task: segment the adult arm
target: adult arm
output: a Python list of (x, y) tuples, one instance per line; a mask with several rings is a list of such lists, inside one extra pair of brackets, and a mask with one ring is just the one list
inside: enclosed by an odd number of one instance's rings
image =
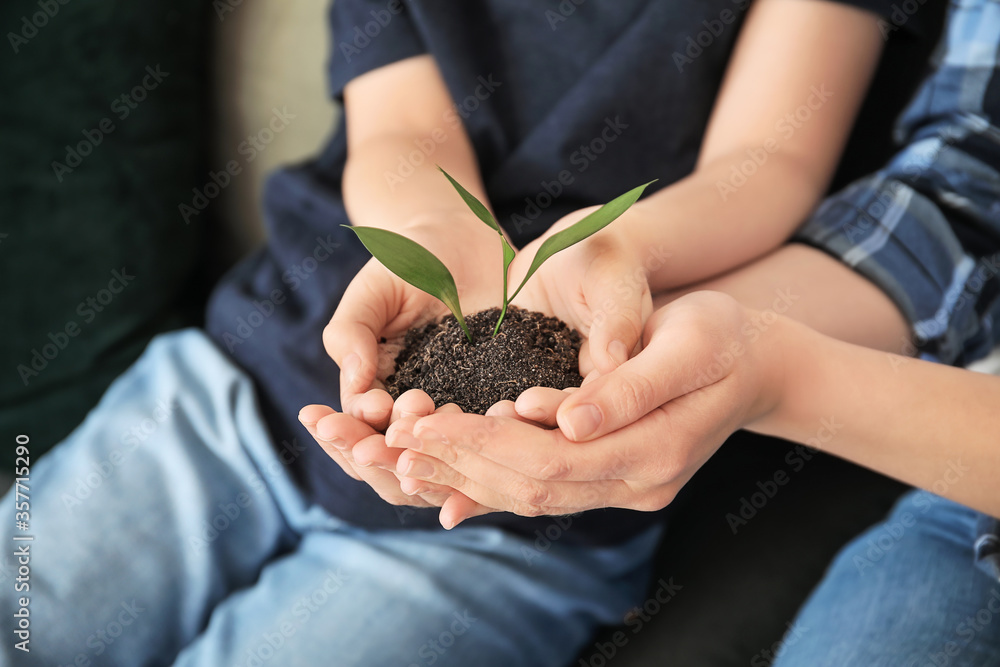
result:
[[(751, 7), (729, 65), (705, 135), (695, 170), (688, 176), (640, 203), (628, 220), (627, 231), (638, 252), (663, 245), (674, 256), (650, 276), (652, 292), (700, 281), (760, 257), (785, 242), (821, 199), (830, 182), (855, 117), (866, 92), (884, 45), (875, 14), (834, 2), (791, 0), (758, 0)], [(730, 179), (748, 159), (757, 170), (744, 181)], [(756, 167), (751, 154), (766, 162)]]

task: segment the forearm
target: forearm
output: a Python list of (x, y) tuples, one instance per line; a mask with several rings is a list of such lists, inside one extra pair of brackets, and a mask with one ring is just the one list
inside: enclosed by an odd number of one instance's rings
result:
[(352, 225), (376, 227), (402, 233), (437, 253), (447, 250), (447, 256), (439, 257), (447, 264), (497, 248), (495, 234), (473, 216), (444, 176), (437, 169), (438, 164), (483, 201), (487, 200), (473, 147), (464, 126), (454, 114), (450, 95), (434, 59), (427, 54), (387, 65), (354, 79), (345, 87), (344, 100), (348, 156), (342, 183), (345, 206)]
[(758, 147), (769, 159), (737, 188), (731, 186), (730, 179), (734, 165), (738, 173), (740, 162), (750, 159), (743, 150), (719, 157), (675, 184), (640, 202), (628, 216), (626, 233), (636, 249), (661, 247), (671, 254), (668, 261), (651, 266), (650, 285), (654, 291), (689, 284), (715, 276), (760, 257), (784, 243), (820, 200), (825, 182), (817, 179), (794, 158), (780, 152), (771, 154)]
[(421, 154), (416, 144), (425, 139), (434, 141), (433, 137), (420, 137), (405, 133), (389, 133), (377, 135), (351, 147), (343, 179), (345, 205), (352, 224), (387, 229), (404, 234), (416, 227), (433, 229), (468, 240), (470, 247), (488, 243), (490, 248), (497, 248), (495, 234), (473, 216), (454, 189), (436, 167), (438, 163), (481, 200), (486, 201), (475, 156), (463, 131), (444, 132), (443, 128), (438, 136), (444, 140), (436, 145), (436, 151), (416, 166), (409, 156), (414, 153)]
[(771, 380), (782, 385), (776, 409), (751, 429), (810, 445), (992, 515), (1000, 516), (1000, 492), (997, 487), (1000, 466), (1000, 378), (870, 350), (830, 339), (794, 322), (781, 319), (772, 330), (782, 358), (770, 360), (774, 368), (784, 369), (782, 377)]

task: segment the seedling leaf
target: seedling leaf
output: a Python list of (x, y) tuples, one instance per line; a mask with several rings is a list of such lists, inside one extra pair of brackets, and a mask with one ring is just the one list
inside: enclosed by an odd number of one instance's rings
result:
[(498, 233), (501, 239), (503, 252), (503, 298), (501, 312), (492, 335), (495, 337), (504, 318), (509, 304), (508, 293), (508, 273), (509, 267), (515, 256), (515, 252), (504, 235), (501, 227), (485, 205), (467, 190), (439, 166), (438, 168), (460, 195), (466, 204), (479, 219)]
[(377, 228), (342, 225), (355, 233), (373, 256), (389, 270), (403, 280), (417, 288), (441, 300), (455, 316), (470, 342), (473, 342), (462, 313), (457, 287), (453, 277), (445, 265), (432, 253), (417, 243), (405, 237), (390, 231)]
[(475, 215), (486, 224), (502, 235), (502, 230), (497, 222), (486, 206), (470, 193), (444, 170), (440, 167), (437, 167), (441, 172), (458, 192), (462, 198)]
[(522, 282), (508, 301), (513, 300), (531, 277), (543, 263), (555, 254), (587, 238), (604, 228), (619, 217), (639, 199), (647, 187), (656, 181), (652, 181), (628, 192), (614, 199), (573, 225), (549, 237), (539, 248)]

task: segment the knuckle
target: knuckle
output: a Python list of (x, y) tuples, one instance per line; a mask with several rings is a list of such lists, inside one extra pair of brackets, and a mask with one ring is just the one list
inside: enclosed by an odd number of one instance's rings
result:
[(516, 502), (512, 510), (514, 514), (525, 517), (533, 518), (543, 516), (546, 514), (545, 508), (541, 506), (533, 504), (521, 502)]
[(560, 480), (565, 479), (570, 475), (572, 468), (569, 462), (561, 456), (554, 455), (540, 461), (537, 465), (535, 477), (541, 480)]
[(650, 379), (642, 375), (630, 372), (615, 392), (617, 409), (627, 420), (633, 421), (644, 415), (652, 409), (656, 393), (654, 385)]
[(536, 507), (550, 504), (551, 494), (548, 488), (544, 485), (530, 479), (521, 479), (517, 484), (517, 488), (515, 492), (515, 498), (523, 504)]
[[(449, 467), (453, 467), (459, 463), (459, 455), (457, 449), (454, 447), (449, 445), (445, 445), (437, 452), (435, 452), (435, 457), (444, 464)], [(437, 475), (439, 471), (437, 466), (435, 466), (435, 474)]]
[(639, 495), (633, 505), (634, 509), (644, 512), (655, 512), (669, 505), (674, 499), (676, 495), (671, 488), (662, 488), (648, 491)]

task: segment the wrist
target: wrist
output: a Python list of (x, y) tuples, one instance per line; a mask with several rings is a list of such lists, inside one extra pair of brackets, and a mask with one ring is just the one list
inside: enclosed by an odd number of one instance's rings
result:
[(744, 427), (754, 431), (776, 435), (781, 429), (781, 424), (787, 417), (787, 399), (802, 368), (799, 362), (798, 339), (798, 324), (779, 315), (768, 325), (765, 313), (748, 309), (747, 320), (750, 330), (760, 332), (757, 341), (749, 343), (754, 347), (755, 399), (748, 412)]
[(397, 228), (397, 232), (418, 243), (438, 258), (450, 272), (456, 283), (462, 303), (463, 310), (469, 313), (500, 304), (502, 293), (503, 256), (500, 239), (497, 233), (468, 211), (454, 209), (437, 211), (412, 217)]
[(650, 204), (650, 199), (643, 199), (638, 202), (624, 214), (618, 223), (623, 242), (638, 264), (643, 267), (651, 287), (661, 284), (656, 276), (663, 273), (671, 256), (670, 243), (667, 237), (663, 214)]

